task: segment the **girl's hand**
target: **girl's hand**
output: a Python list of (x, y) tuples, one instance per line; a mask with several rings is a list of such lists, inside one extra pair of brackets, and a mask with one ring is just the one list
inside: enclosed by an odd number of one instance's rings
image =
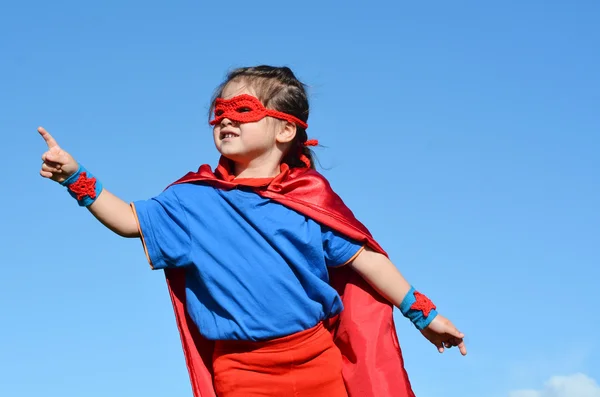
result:
[(466, 347), (463, 340), (464, 336), (448, 319), (438, 314), (430, 324), (424, 329), (421, 332), (429, 341), (437, 347), (439, 352), (443, 354), (444, 348), (450, 348), (457, 345), (460, 351), (463, 356), (467, 354)]
[(54, 139), (43, 127), (39, 127), (38, 131), (47, 144), (48, 149), (42, 156), (43, 161), (40, 172), (41, 176), (60, 183), (64, 181), (79, 169), (79, 165), (75, 159), (68, 153), (60, 148), (56, 141)]

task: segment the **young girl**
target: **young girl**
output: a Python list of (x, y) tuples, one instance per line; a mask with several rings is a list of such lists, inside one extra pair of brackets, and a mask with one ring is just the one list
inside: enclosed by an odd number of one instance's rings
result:
[(151, 267), (165, 271), (195, 397), (299, 396), (360, 397), (413, 396), (395, 331), (391, 305), (395, 305), (440, 352), (457, 345), (463, 355), (467, 354), (462, 335), (450, 321), (438, 314), (433, 303), (405, 280), (383, 250), (314, 168), (310, 148), (316, 141), (307, 139), (309, 107), (304, 86), (288, 68), (260, 66), (234, 70), (216, 91), (211, 107), (214, 144), (222, 156), (214, 173), (208, 164), (176, 181), (155, 198), (127, 204), (105, 189), (99, 180), (59, 146), (46, 130), (38, 128), (49, 149), (42, 157), (41, 175), (64, 185), (72, 197), (112, 231), (124, 237), (139, 237)]

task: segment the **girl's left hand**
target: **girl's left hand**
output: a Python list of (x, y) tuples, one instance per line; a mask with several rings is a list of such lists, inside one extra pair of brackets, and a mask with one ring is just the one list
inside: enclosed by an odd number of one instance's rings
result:
[(437, 347), (439, 352), (442, 354), (445, 348), (450, 348), (454, 346), (458, 347), (464, 357), (467, 353), (466, 347), (463, 340), (464, 336), (449, 320), (439, 314), (438, 314), (430, 324), (424, 329), (421, 332), (429, 341)]

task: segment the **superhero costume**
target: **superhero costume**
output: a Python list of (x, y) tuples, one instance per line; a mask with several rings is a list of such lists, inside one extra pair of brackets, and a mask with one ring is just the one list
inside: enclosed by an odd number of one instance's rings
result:
[[(345, 309), (339, 316), (328, 321), (327, 326), (343, 356), (343, 377), (350, 397), (414, 397), (404, 364), (394, 325), (392, 306), (351, 269), (344, 268), (330, 270), (330, 282), (341, 296)], [(264, 185), (253, 188), (257, 194), (275, 201), (307, 216), (355, 240), (364, 242), (373, 250), (387, 255), (371, 235), (367, 228), (358, 221), (336, 193), (331, 188), (327, 180), (316, 171), (303, 168), (289, 168), (283, 163), (280, 174), (271, 180), (264, 180)], [(185, 274), (183, 269), (164, 269), (176, 317), (193, 391), (195, 397), (214, 397), (211, 362), (214, 344), (201, 336), (196, 326), (186, 312), (185, 295)], [(222, 157), (214, 173), (209, 165), (202, 165), (197, 172), (188, 174), (174, 183), (202, 183), (221, 189), (233, 189), (243, 181), (234, 179), (229, 170), (229, 161)]]
[[(345, 310), (337, 316), (328, 320), (326, 325), (343, 356), (342, 373), (349, 397), (385, 397), (389, 396), (414, 397), (406, 371), (396, 333), (392, 312), (392, 305), (383, 298), (358, 275), (350, 269), (344, 267), (339, 269), (329, 269), (331, 285), (336, 289), (344, 304)], [(332, 189), (326, 179), (316, 171), (304, 168), (290, 169), (283, 163), (278, 177), (252, 181), (255, 193), (307, 216), (354, 240), (362, 242), (375, 251), (387, 255)], [(193, 392), (195, 397), (215, 397), (211, 365), (214, 343), (202, 337), (186, 310), (185, 268), (164, 269), (175, 313)], [(226, 118), (240, 123), (257, 121), (266, 116), (277, 117), (307, 129), (307, 124), (293, 116), (264, 107), (257, 98), (247, 95), (242, 95), (228, 100), (218, 99), (215, 108), (215, 119), (209, 123), (214, 125)], [(230, 173), (228, 160), (222, 158), (214, 174), (209, 165), (204, 165), (195, 173), (189, 173), (173, 184), (192, 183), (207, 184), (219, 189), (232, 189), (247, 182), (233, 177)], [(88, 206), (98, 197), (102, 186), (81, 167), (76, 176), (65, 185), (81, 205)], [(413, 311), (412, 321), (421, 329), (434, 317), (425, 320), (422, 315), (436, 308), (431, 302), (411, 289), (400, 308), (404, 315)], [(304, 155), (299, 156), (309, 166), (310, 162)], [(307, 146), (317, 143), (313, 140), (302, 143)], [(410, 298), (414, 294), (415, 304)]]

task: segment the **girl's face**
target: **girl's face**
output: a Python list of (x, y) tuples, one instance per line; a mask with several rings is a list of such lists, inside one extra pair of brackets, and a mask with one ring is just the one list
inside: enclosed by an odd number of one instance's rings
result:
[[(295, 134), (295, 128), (293, 128), (293, 135), (289, 139), (289, 123), (269, 117), (265, 117), (256, 122), (239, 123), (226, 118), (214, 126), (213, 136), (216, 148), (223, 156), (237, 163), (248, 164), (262, 159), (266, 160), (277, 156), (281, 158), (283, 151), (282, 145), (292, 140)], [(222, 95), (223, 100), (244, 94), (256, 96), (255, 92), (242, 81), (232, 81), (225, 86)]]

